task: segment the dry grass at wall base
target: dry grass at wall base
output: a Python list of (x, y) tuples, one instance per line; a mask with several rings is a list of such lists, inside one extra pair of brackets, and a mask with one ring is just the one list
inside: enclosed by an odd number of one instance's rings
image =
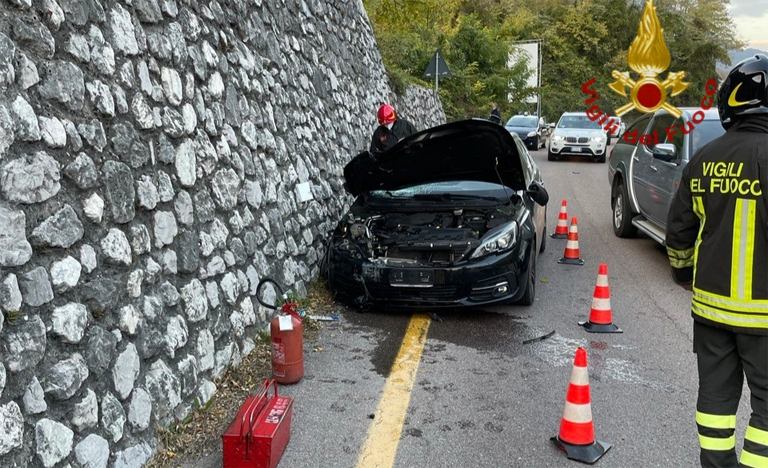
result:
[[(178, 468), (183, 464), (199, 459), (221, 446), (221, 435), (232, 422), (243, 401), (260, 386), (263, 381), (271, 376), (270, 336), (267, 330), (254, 339), (256, 347), (249, 355), (244, 357), (240, 365), (227, 371), (215, 381), (217, 389), (210, 401), (205, 405), (194, 410), (185, 418), (157, 431), (159, 446), (156, 454), (144, 468)], [(324, 282), (316, 280), (311, 283), (306, 297), (299, 299), (292, 295), (289, 299), (298, 301), (309, 313), (320, 315), (333, 315), (338, 308)], [(304, 318), (303, 327), (305, 342), (311, 342), (317, 339), (318, 334), (322, 327), (318, 321)]]

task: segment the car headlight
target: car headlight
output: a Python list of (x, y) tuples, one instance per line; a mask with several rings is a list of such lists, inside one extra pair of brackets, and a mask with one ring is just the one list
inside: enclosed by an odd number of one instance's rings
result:
[(553, 141), (561, 141), (565, 140), (565, 137), (560, 135), (553, 135), (552, 138)]
[(533, 137), (537, 135), (536, 131), (532, 131), (527, 134), (527, 137)]
[(590, 141), (597, 142), (605, 141), (607, 139), (603, 136), (600, 136), (596, 137), (592, 137), (590, 140)]
[(471, 256), (470, 259), (478, 258), (493, 253), (503, 252), (510, 249), (516, 245), (518, 236), (518, 223), (513, 221), (507, 225), (507, 227), (494, 235), (490, 236), (479, 245)]

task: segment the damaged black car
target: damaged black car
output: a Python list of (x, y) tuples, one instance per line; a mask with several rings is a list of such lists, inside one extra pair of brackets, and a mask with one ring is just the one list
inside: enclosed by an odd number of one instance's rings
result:
[(331, 235), (323, 267), (331, 289), (339, 300), (359, 306), (372, 305), (430, 307), (472, 306), (499, 303), (532, 304), (535, 298), (537, 253), (544, 250), (546, 237), (546, 205), (549, 198), (538, 169), (519, 138), (498, 125), (480, 119), (455, 122), (431, 128), (406, 138), (382, 154), (360, 153), (344, 169), (347, 191), (357, 198)]

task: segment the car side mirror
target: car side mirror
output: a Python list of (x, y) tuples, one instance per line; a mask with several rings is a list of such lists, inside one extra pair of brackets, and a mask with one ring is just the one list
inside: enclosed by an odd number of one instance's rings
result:
[(549, 196), (547, 190), (540, 182), (533, 180), (528, 188), (527, 192), (536, 203), (544, 207), (549, 201)]
[(549, 128), (555, 128), (556, 124), (555, 123), (551, 123), (547, 126), (549, 126)]
[(660, 160), (666, 162), (675, 162), (677, 155), (676, 147), (672, 144), (668, 143), (662, 143), (655, 146), (652, 150), (652, 155), (654, 159)]

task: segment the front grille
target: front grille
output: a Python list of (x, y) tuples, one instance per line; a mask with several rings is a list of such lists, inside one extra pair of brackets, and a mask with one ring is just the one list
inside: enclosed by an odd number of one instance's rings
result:
[(453, 301), (456, 297), (457, 286), (453, 285), (437, 285), (427, 288), (394, 287), (378, 283), (366, 284), (368, 291), (373, 298), (379, 300), (418, 301)]
[(589, 139), (588, 137), (577, 137), (569, 136), (567, 137), (566, 138), (566, 142), (571, 143), (578, 143), (576, 142), (583, 144), (588, 143)]

